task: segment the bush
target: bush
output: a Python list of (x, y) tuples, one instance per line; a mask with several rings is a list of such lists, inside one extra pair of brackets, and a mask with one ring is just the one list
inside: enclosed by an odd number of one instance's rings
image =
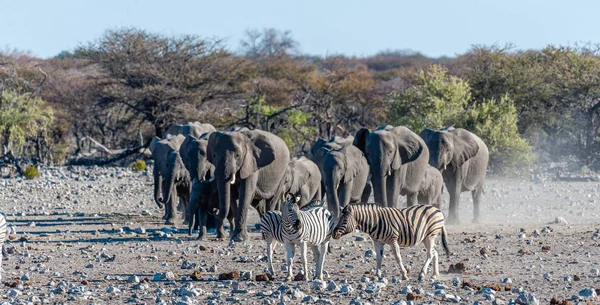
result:
[(22, 174), (25, 179), (30, 180), (38, 178), (40, 175), (40, 174), (35, 166), (31, 165), (29, 165)]
[(143, 171), (146, 169), (146, 164), (144, 160), (138, 160), (136, 161), (135, 161), (130, 164), (130, 168), (136, 172)]
[(512, 169), (523, 170), (532, 165), (534, 159), (532, 146), (527, 141), (523, 139), (518, 130), (517, 124), (518, 120), (518, 115), (513, 100), (505, 95), (499, 100), (492, 99), (477, 103), (469, 110), (465, 114), (461, 125), (479, 136), (486, 144), (490, 152), (490, 167), (494, 170), (501, 172), (506, 169)]

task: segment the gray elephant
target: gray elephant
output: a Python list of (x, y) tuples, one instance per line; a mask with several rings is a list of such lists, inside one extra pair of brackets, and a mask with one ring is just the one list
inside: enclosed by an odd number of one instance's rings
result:
[(201, 182), (208, 179), (213, 176), (215, 166), (208, 162), (207, 154), (208, 138), (211, 132), (203, 134), (200, 138), (195, 137), (191, 135), (187, 135), (179, 150), (184, 164), (187, 170), (189, 171), (191, 180), (197, 179)]
[(178, 125), (176, 124), (171, 126), (166, 130), (163, 138), (169, 135), (176, 135), (181, 134), (185, 136), (191, 135), (196, 138), (200, 138), (203, 134), (216, 131), (213, 125), (204, 123), (194, 122), (188, 122), (183, 125)]
[[(189, 224), (189, 235), (191, 235), (194, 227), (198, 227), (198, 239), (201, 240), (206, 236), (206, 232), (210, 218), (214, 218), (215, 212), (218, 212), (219, 206), (219, 199), (216, 179), (201, 181), (194, 179), (192, 185), (192, 189), (190, 201), (189, 219), (193, 220)], [(233, 210), (231, 205), (227, 215), (232, 233), (234, 227), (233, 218), (234, 214)], [(232, 200), (237, 200), (237, 190), (232, 190), (231, 196)], [(217, 226), (217, 232), (224, 231), (222, 221), (219, 228)], [(224, 236), (217, 236), (221, 240)]]
[(348, 145), (338, 149), (329, 151), (323, 158), (323, 169), (326, 188), (328, 208), (332, 213), (336, 221), (340, 216), (341, 210), (350, 203), (368, 202), (370, 192), (364, 192), (370, 170), (369, 165), (362, 151), (352, 145)]
[(173, 179), (185, 179), (187, 171), (183, 165), (184, 172), (181, 172), (181, 167), (183, 164), (179, 156), (178, 151), (185, 138), (183, 135), (169, 136), (165, 139), (161, 139), (154, 137), (150, 145), (150, 150), (152, 153), (154, 161), (153, 175), (154, 181), (154, 200), (161, 210), (166, 203), (164, 219), (170, 224), (174, 223), (174, 218), (176, 214), (176, 210), (177, 196), (171, 196), (173, 187), (177, 187), (174, 182)]
[(284, 195), (292, 193), (290, 194), (300, 195), (301, 199), (298, 203), (299, 207), (303, 207), (316, 200), (321, 200), (321, 179), (322, 181), (321, 173), (317, 165), (311, 160), (305, 157), (301, 157), (290, 160), (280, 184), (280, 187), (274, 200), (275, 210), (279, 210), (285, 200)]
[[(256, 208), (261, 216), (266, 209), (274, 210), (272, 202), (276, 194), (290, 159), (289, 149), (281, 138), (269, 132), (258, 130), (248, 130), (237, 132), (214, 132), (209, 136), (208, 151), (208, 161), (215, 165), (215, 175), (217, 182), (220, 206), (218, 216), (218, 226), (220, 227), (232, 204), (235, 212), (235, 230), (230, 238), (235, 241), (244, 241), (248, 239), (246, 223), (248, 209), (251, 204)], [(238, 189), (239, 204), (232, 200), (231, 187)], [(225, 232), (219, 231), (217, 236), (223, 236)], [(261, 200), (265, 200), (263, 207), (259, 205)]]
[(480, 222), (480, 205), (489, 157), (489, 152), (485, 143), (476, 135), (462, 128), (439, 130), (424, 129), (420, 134), (430, 150), (429, 164), (442, 172), (443, 179), (450, 195), (449, 210), (449, 214), (446, 221), (451, 224), (455, 224), (459, 223), (458, 209), (460, 201), (460, 193), (466, 191), (470, 191), (472, 195), (474, 204), (474, 222)]
[(399, 195), (407, 195), (407, 206), (417, 205), (419, 189), (428, 167), (429, 153), (423, 139), (409, 129), (403, 126), (384, 126), (372, 132), (365, 128), (360, 129), (355, 136), (354, 145), (364, 152), (370, 166), (371, 180), (376, 203), (380, 204), (386, 207), (397, 207)]
[(443, 208), (442, 207), (443, 199), (442, 195), (443, 189), (443, 184), (444, 184), (442, 175), (439, 170), (431, 166), (429, 166), (426, 171), (418, 193), (418, 204), (427, 204), (432, 205), (439, 209)]
[[(323, 166), (323, 159), (325, 155), (331, 150), (342, 148), (344, 146), (352, 144), (355, 138), (351, 135), (345, 138), (339, 136), (335, 136), (329, 139), (329, 141), (322, 138), (318, 138), (312, 145), (310, 151), (309, 157), (318, 167), (321, 172), (322, 177), (324, 177)], [(325, 198), (326, 192), (325, 193), (326, 188), (324, 179), (322, 179), (321, 187), (322, 193), (321, 201)]]

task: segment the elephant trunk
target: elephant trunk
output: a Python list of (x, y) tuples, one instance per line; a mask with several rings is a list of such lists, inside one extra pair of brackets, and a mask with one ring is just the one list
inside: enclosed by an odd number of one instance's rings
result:
[[(231, 185), (230, 181), (226, 181), (225, 178), (219, 178), (217, 181), (218, 194), (219, 198), (219, 209), (217, 218), (218, 220), (218, 227), (222, 224), (224, 219), (227, 218), (230, 207), (230, 202), (231, 190), (230, 192)], [(231, 179), (234, 180), (235, 178)]]
[(339, 198), (337, 192), (339, 187), (340, 181), (332, 171), (327, 171), (326, 176), (326, 193), (329, 212), (330, 210), (333, 214), (336, 223), (339, 218), (341, 213), (340, 208)]
[(164, 206), (162, 202), (161, 203), (162, 197), (161, 199), (162, 185), (162, 177), (160, 174), (156, 173), (152, 176), (154, 176), (154, 201), (161, 210)]
[(376, 203), (381, 205), (387, 208), (387, 199), (386, 180), (387, 178), (386, 173), (380, 170), (375, 170), (371, 180), (373, 187), (373, 192), (374, 198)]

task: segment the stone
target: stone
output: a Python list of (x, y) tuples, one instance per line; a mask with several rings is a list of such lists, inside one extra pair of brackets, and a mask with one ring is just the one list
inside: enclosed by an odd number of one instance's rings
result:
[(227, 273), (223, 273), (219, 274), (218, 279), (221, 280), (239, 280), (241, 275), (239, 270), (234, 270), (232, 271)]
[(584, 297), (596, 297), (597, 295), (595, 290), (593, 289), (587, 288), (580, 291), (579, 292), (579, 296)]
[(313, 290), (319, 291), (323, 291), (327, 289), (327, 285), (324, 281), (317, 279), (315, 280), (313, 280), (311, 288)]
[(341, 293), (350, 293), (354, 292), (355, 289), (350, 285), (344, 285), (340, 290)]
[(190, 277), (191, 277), (192, 280), (197, 281), (201, 280), (202, 274), (200, 271), (197, 270), (193, 272)]
[(539, 301), (538, 301), (533, 293), (521, 292), (520, 293), (516, 300), (518, 304), (529, 305), (539, 305)]

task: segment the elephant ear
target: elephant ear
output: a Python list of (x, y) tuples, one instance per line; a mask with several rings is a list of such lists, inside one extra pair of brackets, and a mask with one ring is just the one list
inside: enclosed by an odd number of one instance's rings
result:
[(326, 143), (326, 140), (322, 138), (318, 138), (312, 145), (310, 151), (311, 155), (314, 156), (316, 155), (318, 150)]
[(419, 135), (423, 140), (426, 144), (430, 142), (437, 131), (436, 131), (429, 129), (424, 129)]
[(344, 183), (348, 183), (358, 175), (359, 170), (362, 166), (362, 164), (365, 160), (362, 153), (356, 147), (348, 146), (341, 150), (344, 155), (345, 162)]
[(160, 140), (161, 139), (156, 136), (154, 136), (150, 143), (149, 148), (152, 154), (154, 155), (154, 150), (156, 149), (157, 145)]
[(479, 150), (479, 146), (474, 136), (468, 131), (461, 128), (457, 128), (449, 132), (453, 135), (454, 152), (452, 162), (454, 167), (460, 166), (468, 160), (473, 157), (477, 154)]
[(369, 129), (365, 128), (361, 128), (356, 134), (354, 138), (353, 145), (360, 149), (364, 154), (366, 150), (366, 141), (367, 137), (370, 132)]
[[(396, 127), (391, 131), (397, 136), (395, 137), (397, 144), (398, 150), (396, 155), (392, 163), (392, 168), (397, 169), (402, 165), (416, 160), (422, 153), (424, 148), (421, 139), (413, 132), (409, 129), (403, 126), (398, 126), (400, 127)], [(400, 164), (396, 163), (400, 160)]]
[(240, 169), (240, 179), (246, 179), (259, 169), (267, 166), (275, 160), (275, 155), (274, 146), (266, 135), (256, 131), (242, 132), (248, 136), (248, 140), (246, 144), (246, 151), (243, 163)]

